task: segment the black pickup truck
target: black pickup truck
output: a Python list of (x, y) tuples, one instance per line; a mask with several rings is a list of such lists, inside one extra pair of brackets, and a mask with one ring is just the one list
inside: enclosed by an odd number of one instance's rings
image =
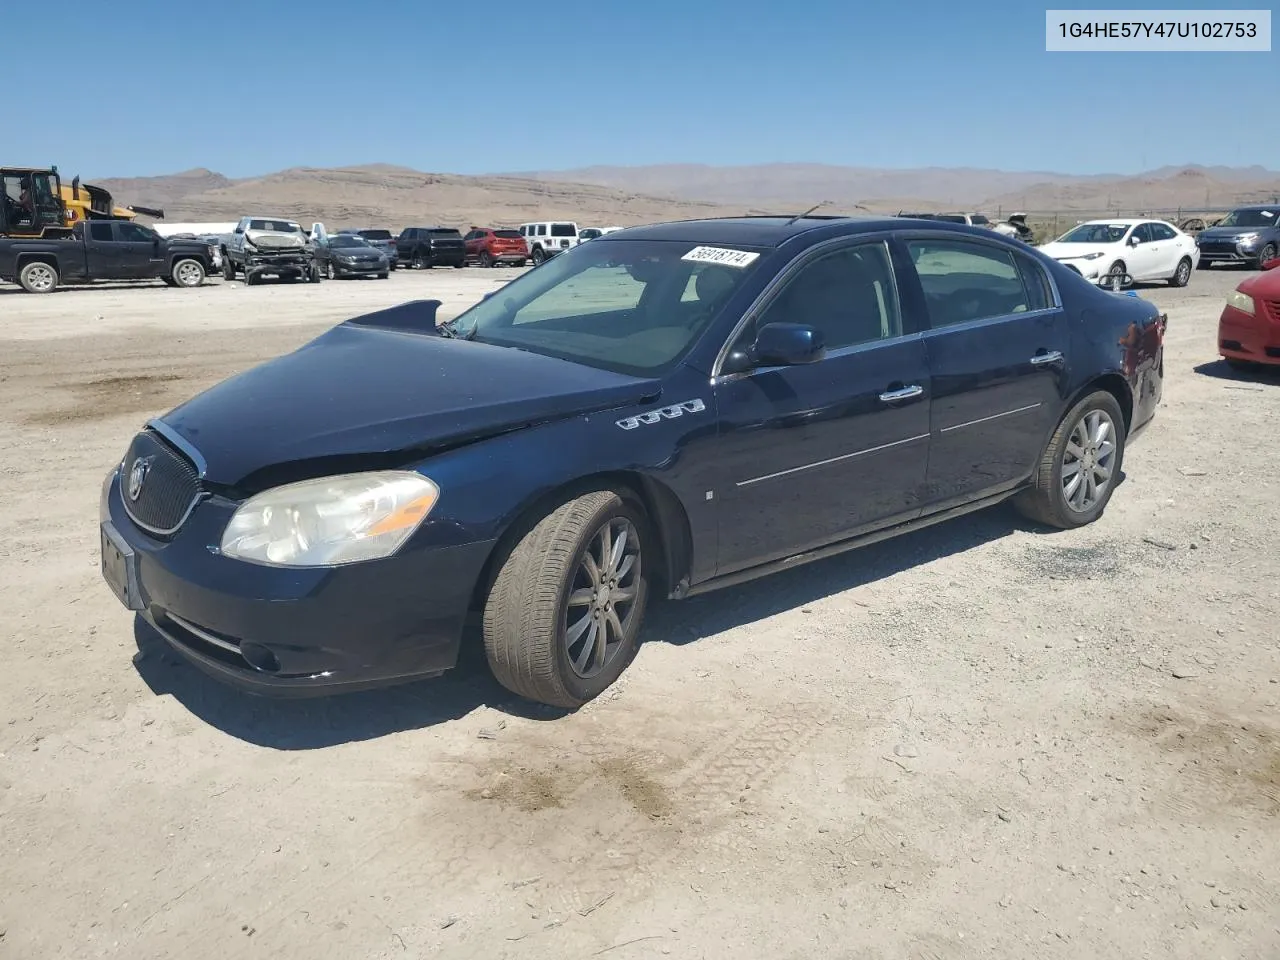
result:
[(198, 240), (166, 239), (144, 226), (124, 220), (93, 220), (76, 223), (68, 236), (53, 238), (0, 237), (0, 280), (15, 282), (31, 293), (50, 293), (63, 283), (87, 283), (99, 280), (162, 280), (172, 287), (195, 287), (201, 284), (214, 265), (214, 249), (211, 244)]

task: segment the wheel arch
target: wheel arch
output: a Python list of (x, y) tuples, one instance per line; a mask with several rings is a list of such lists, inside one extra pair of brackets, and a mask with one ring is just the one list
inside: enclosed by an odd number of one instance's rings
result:
[(503, 562), (521, 538), (549, 513), (562, 504), (593, 490), (612, 489), (641, 507), (659, 544), (658, 582), (655, 586), (662, 595), (670, 595), (679, 590), (692, 569), (693, 550), (691, 526), (684, 505), (674, 491), (660, 480), (638, 471), (622, 470), (596, 473), (576, 478), (535, 496), (523, 504), (499, 537), (484, 564), (473, 591), (471, 609), (479, 612)]
[(1101, 390), (1111, 393), (1120, 407), (1124, 419), (1125, 433), (1127, 437), (1132, 424), (1134, 405), (1132, 389), (1127, 379), (1119, 372), (1109, 372), (1093, 378), (1082, 385), (1069, 399), (1064, 408), (1062, 416), (1072, 409), (1079, 401), (1089, 394)]

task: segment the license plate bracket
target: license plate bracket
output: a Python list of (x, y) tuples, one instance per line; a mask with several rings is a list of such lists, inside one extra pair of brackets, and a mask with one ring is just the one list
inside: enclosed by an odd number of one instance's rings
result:
[(103, 577), (117, 598), (127, 609), (138, 611), (144, 608), (139, 587), (136, 553), (119, 535), (109, 521), (104, 521), (101, 526), (101, 557), (100, 564)]

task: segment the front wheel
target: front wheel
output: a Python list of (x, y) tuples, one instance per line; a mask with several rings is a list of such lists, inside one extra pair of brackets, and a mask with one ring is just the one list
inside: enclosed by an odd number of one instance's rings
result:
[(486, 250), (480, 252), (479, 259), (479, 266), (486, 268), (493, 268), (495, 265), (495, 261), (489, 252)]
[(381, 280), (389, 279), (389, 272), (382, 272), (377, 274), (377, 278)]
[(648, 521), (640, 507), (614, 490), (599, 490), (581, 496), (558, 507), (526, 532), (501, 562), (483, 608), (483, 633), (487, 659), (498, 682), (516, 694), (554, 707), (577, 708), (611, 686), (634, 658), (648, 595)]
[(192, 259), (180, 259), (172, 267), (171, 276), (176, 286), (184, 288), (191, 288), (200, 286), (206, 278), (206, 272), (203, 266), (199, 261)]
[(1051, 527), (1069, 529), (1087, 525), (1101, 516), (1120, 478), (1126, 435), (1123, 414), (1114, 396), (1108, 391), (1098, 390), (1079, 400), (1062, 420), (1047, 445), (1032, 480), (1032, 486), (1014, 498), (1014, 506), (1027, 517)]
[(1108, 269), (1106, 276), (1114, 278), (1124, 276), (1127, 272), (1126, 264), (1122, 261), (1115, 261)]
[(1187, 286), (1192, 270), (1192, 265), (1189, 258), (1184, 257), (1178, 264), (1174, 274), (1169, 281), (1171, 287), (1183, 287)]
[(233, 263), (228, 258), (224, 258), (222, 265), (222, 276), (225, 281), (232, 281), (235, 277), (235, 268)]
[(1277, 257), (1277, 246), (1273, 243), (1268, 243), (1262, 249), (1259, 254), (1257, 265), (1258, 269), (1261, 269), (1263, 264)]
[(327, 279), (332, 280), (337, 280), (337, 272), (332, 261), (327, 263)]

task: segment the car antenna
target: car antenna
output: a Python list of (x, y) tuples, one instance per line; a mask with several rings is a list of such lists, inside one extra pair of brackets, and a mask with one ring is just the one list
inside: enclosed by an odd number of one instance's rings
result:
[(796, 215), (786, 222), (787, 226), (798, 220), (808, 216), (818, 209), (829, 204), (831, 201), (825, 199), (802, 213)]

